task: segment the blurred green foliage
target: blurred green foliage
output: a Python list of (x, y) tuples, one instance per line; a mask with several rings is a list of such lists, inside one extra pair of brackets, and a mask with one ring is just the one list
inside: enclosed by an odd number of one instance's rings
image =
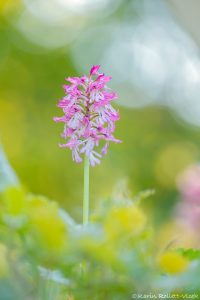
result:
[(169, 293), (199, 293), (199, 255), (192, 255), (198, 250), (190, 249), (177, 249), (173, 247), (162, 249), (158, 243), (153, 229), (147, 217), (141, 209), (138, 201), (120, 198), (103, 201), (93, 214), (91, 223), (85, 226), (75, 224), (57, 204), (44, 197), (27, 193), (21, 186), (7, 188), (0, 195), (0, 299), (4, 300), (13, 299), (47, 300), (82, 299), (130, 299), (134, 293), (150, 294)]

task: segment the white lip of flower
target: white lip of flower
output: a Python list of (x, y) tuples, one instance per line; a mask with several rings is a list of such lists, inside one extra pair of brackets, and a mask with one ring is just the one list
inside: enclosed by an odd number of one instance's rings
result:
[[(100, 160), (96, 157), (102, 158), (100, 157), (103, 157), (98, 153), (96, 151), (92, 150), (89, 154), (89, 160), (91, 165), (94, 166), (95, 166), (95, 165), (100, 163)], [(96, 155), (97, 157), (94, 156)]]
[(99, 113), (99, 117), (97, 118), (99, 123), (99, 124), (103, 125), (103, 124), (108, 122), (109, 124), (110, 120), (110, 119), (105, 112), (103, 107), (101, 107), (98, 109)]
[(72, 150), (72, 157), (74, 161), (78, 162), (82, 162), (82, 159), (79, 154), (79, 147), (77, 146), (78, 147), (74, 147)]
[(80, 153), (84, 153), (85, 152), (87, 156), (89, 156), (91, 152), (94, 147), (95, 143), (94, 142), (90, 137), (86, 142), (85, 144), (80, 151)]
[(91, 92), (90, 98), (92, 101), (91, 102), (97, 101), (97, 102), (104, 99), (103, 94), (100, 92), (94, 90), (94, 91)]
[(69, 126), (74, 129), (76, 129), (78, 127), (79, 123), (82, 119), (84, 117), (83, 113), (79, 112), (80, 113), (77, 113), (72, 117), (68, 123), (68, 127)]

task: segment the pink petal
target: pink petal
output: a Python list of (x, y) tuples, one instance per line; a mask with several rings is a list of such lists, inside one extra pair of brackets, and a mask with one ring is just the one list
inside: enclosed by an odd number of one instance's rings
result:
[(77, 77), (70, 77), (66, 78), (67, 81), (73, 84), (77, 84), (76, 85), (83, 83), (82, 82), (81, 78)]
[(97, 75), (98, 73), (99, 68), (100, 70), (100, 65), (95, 65), (97, 66), (93, 66), (90, 71), (90, 75), (92, 76), (93, 75)]
[(63, 117), (55, 117), (52, 119), (56, 122), (66, 122), (66, 116), (61, 116)]
[(111, 80), (113, 78), (110, 76), (105, 76), (104, 74), (100, 74), (97, 78), (96, 81), (101, 81), (99, 82), (105, 83)]
[(118, 96), (116, 92), (110, 92), (105, 91), (101, 92), (103, 93), (105, 99), (113, 100), (118, 98)]

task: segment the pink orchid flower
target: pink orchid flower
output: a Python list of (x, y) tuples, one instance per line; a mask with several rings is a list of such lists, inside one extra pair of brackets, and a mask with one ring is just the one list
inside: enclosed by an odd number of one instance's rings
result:
[[(64, 122), (64, 131), (61, 136), (67, 140), (66, 144), (60, 144), (60, 147), (68, 148), (72, 150), (72, 157), (74, 161), (78, 163), (82, 162), (82, 156), (85, 155), (89, 158), (90, 165), (93, 166), (100, 163), (101, 156), (106, 155), (110, 140), (116, 143), (122, 142), (113, 136), (113, 133), (115, 129), (115, 122), (120, 118), (118, 112), (112, 107), (111, 102), (117, 98), (117, 94), (107, 87), (106, 84), (111, 80), (111, 76), (106, 76), (102, 73), (99, 73), (100, 65), (96, 65), (91, 68), (89, 76), (75, 77), (68, 77), (66, 80), (71, 84), (67, 85), (64, 85), (65, 96), (59, 101), (58, 105), (63, 111), (64, 115), (60, 117), (54, 117), (54, 122)], [(100, 154), (98, 151), (100, 140), (106, 141), (100, 150)]]

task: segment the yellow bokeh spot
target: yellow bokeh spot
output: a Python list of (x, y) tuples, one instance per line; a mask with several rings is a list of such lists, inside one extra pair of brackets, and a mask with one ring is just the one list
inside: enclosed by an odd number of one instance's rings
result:
[(8, 273), (8, 263), (6, 258), (7, 252), (6, 246), (4, 244), (0, 243), (0, 278), (6, 277)]
[(6, 13), (8, 13), (14, 9), (16, 9), (20, 6), (21, 2), (21, 0), (1, 0), (0, 3), (0, 14), (1, 12)]
[(25, 191), (20, 187), (10, 187), (3, 193), (2, 198), (3, 201), (6, 209), (6, 213), (7, 213), (13, 216), (16, 216), (21, 214), (24, 213), (25, 209), (26, 203)]
[(105, 263), (109, 265), (112, 264), (116, 264), (117, 260), (116, 256), (116, 252), (114, 248), (108, 243), (103, 243), (98, 241), (93, 238), (89, 237), (85, 237), (79, 241), (79, 244), (82, 250), (86, 252), (89, 256), (94, 258), (103, 263)]
[(161, 184), (166, 187), (170, 187), (176, 183), (176, 179), (177, 175), (181, 172), (189, 165), (198, 159), (198, 151), (195, 145), (191, 143), (181, 142), (180, 143), (176, 143), (169, 145), (164, 149), (161, 152), (158, 156), (157, 160), (155, 164), (155, 175), (160, 184)]
[(161, 269), (164, 273), (173, 274), (171, 275), (176, 274), (184, 272), (187, 268), (189, 264), (189, 261), (184, 257), (180, 254), (176, 252), (165, 252), (165, 253), (161, 255), (159, 259), (159, 264)]
[(41, 244), (42, 244), (50, 250), (62, 250), (66, 242), (67, 234), (65, 225), (59, 214), (59, 210), (57, 204), (53, 202), (48, 201), (45, 197), (34, 197), (30, 199), (29, 207), (28, 211), (29, 211), (32, 230), (34, 234), (38, 239)]
[(136, 206), (135, 205), (131, 205), (131, 206), (122, 207), (118, 208), (114, 208), (108, 213), (104, 224), (106, 233), (110, 238), (114, 238), (120, 235), (129, 235), (135, 234), (133, 235), (140, 233), (141, 231), (144, 227), (146, 223), (146, 217), (142, 211)]

